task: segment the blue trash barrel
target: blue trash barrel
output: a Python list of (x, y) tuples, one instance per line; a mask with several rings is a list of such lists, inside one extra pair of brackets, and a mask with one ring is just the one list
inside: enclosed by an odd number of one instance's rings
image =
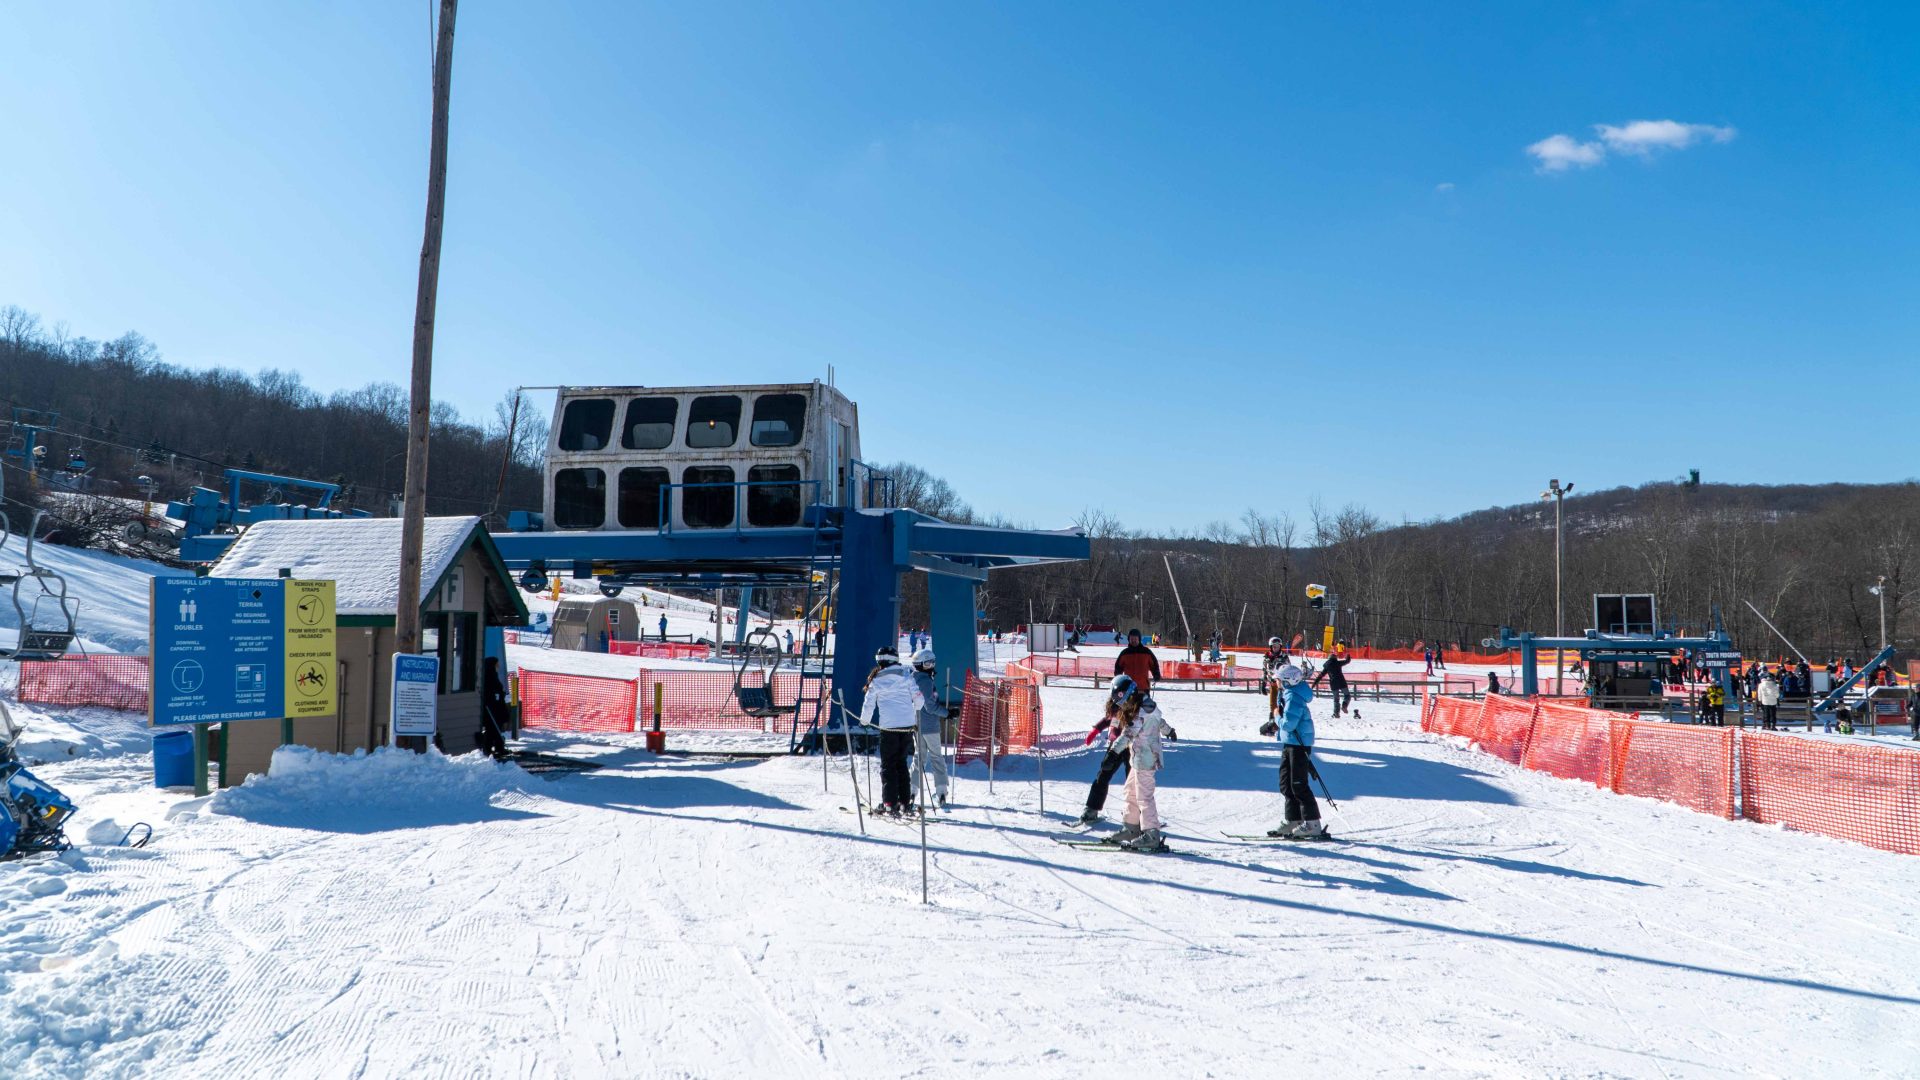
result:
[(159, 787), (192, 786), (194, 782), (194, 739), (191, 731), (167, 731), (156, 733), (153, 738), (154, 786)]

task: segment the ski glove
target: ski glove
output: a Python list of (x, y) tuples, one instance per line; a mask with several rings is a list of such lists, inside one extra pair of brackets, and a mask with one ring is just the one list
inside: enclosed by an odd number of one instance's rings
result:
[(1265, 737), (1272, 737), (1277, 734), (1279, 727), (1275, 720), (1269, 718), (1266, 722), (1261, 725), (1259, 729), (1259, 734)]

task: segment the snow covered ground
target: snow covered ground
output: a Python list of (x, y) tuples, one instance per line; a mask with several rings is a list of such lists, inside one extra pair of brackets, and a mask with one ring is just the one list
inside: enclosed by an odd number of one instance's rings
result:
[[(205, 801), (147, 787), (143, 754), (47, 764), (41, 771), (83, 805), (73, 834), (89, 840), (63, 859), (0, 865), (0, 1075), (849, 1077), (1414, 1075), (1529, 1076), (1912, 1076), (1920, 1056), (1920, 861), (1822, 838), (1718, 819), (1520, 770), (1419, 734), (1411, 707), (1364, 704), (1365, 720), (1322, 721), (1322, 769), (1340, 802), (1338, 845), (1254, 846), (1221, 835), (1262, 830), (1277, 817), (1273, 745), (1253, 734), (1263, 712), (1252, 695), (1168, 691), (1162, 698), (1182, 736), (1160, 780), (1175, 856), (1073, 850), (1051, 842), (1078, 810), (1096, 759), (1079, 739), (1100, 698), (1092, 691), (1049, 687), (1046, 812), (1032, 759), (962, 770), (955, 812), (929, 826), (931, 904), (921, 905), (918, 828), (882, 821), (857, 834), (846, 759), (800, 758), (653, 757), (631, 744), (549, 737), (543, 748), (596, 758), (601, 771), (538, 777), (476, 759), (294, 756), (270, 776)], [(110, 846), (131, 820), (152, 821), (156, 839), (142, 851)]]
[[(70, 598), (77, 602), (77, 624), (83, 648), (97, 652), (146, 652), (149, 633), (148, 616), (151, 578), (189, 573), (150, 562), (98, 551), (41, 544), (34, 548), (35, 561), (65, 577)], [(16, 641), (19, 620), (13, 608), (10, 589), (0, 596), (0, 641)], [(0, 553), (0, 566), (11, 570), (25, 566), (22, 538), (14, 537)]]

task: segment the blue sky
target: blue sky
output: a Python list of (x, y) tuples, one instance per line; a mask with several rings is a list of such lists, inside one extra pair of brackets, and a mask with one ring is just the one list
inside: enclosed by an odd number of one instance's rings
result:
[[(1550, 475), (1593, 488), (1680, 476), (1742, 482), (1909, 479), (1920, 438), (1913, 379), (1920, 328), (1920, 16), (1913, 5), (1717, 3), (1402, 5), (854, 4), (510, 5), (469, 1), (459, 21), (435, 394), (477, 417), (514, 384), (801, 381), (827, 372), (860, 403), (867, 456), (910, 459), (950, 479), (976, 506), (1049, 527), (1097, 505), (1137, 527), (1193, 529), (1251, 507), (1303, 516), (1312, 498), (1417, 520), (1532, 498)], [(180, 365), (295, 368), (320, 391), (406, 379), (424, 193), (430, 69), (429, 4), (8, 5), (0, 16), (0, 297), (93, 338), (139, 329)]]

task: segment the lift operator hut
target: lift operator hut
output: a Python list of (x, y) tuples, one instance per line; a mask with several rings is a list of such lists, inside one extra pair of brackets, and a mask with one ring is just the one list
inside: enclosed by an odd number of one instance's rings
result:
[[(401, 523), (400, 519), (269, 520), (253, 525), (230, 546), (210, 572), (213, 577), (253, 579), (278, 578), (284, 569), (294, 578), (334, 581), (338, 626), (336, 696), (332, 715), (294, 721), (294, 743), (341, 754), (386, 745), (399, 578)], [(481, 666), (493, 628), (526, 625), (527, 612), (491, 538), (478, 517), (440, 517), (426, 519), (421, 578), (422, 652), (440, 658), (437, 697), (438, 734), (444, 751), (457, 755), (476, 749), (482, 706)], [(281, 735), (281, 725), (270, 720), (228, 724), (221, 761), (223, 784), (238, 784), (250, 773), (265, 772)]]

